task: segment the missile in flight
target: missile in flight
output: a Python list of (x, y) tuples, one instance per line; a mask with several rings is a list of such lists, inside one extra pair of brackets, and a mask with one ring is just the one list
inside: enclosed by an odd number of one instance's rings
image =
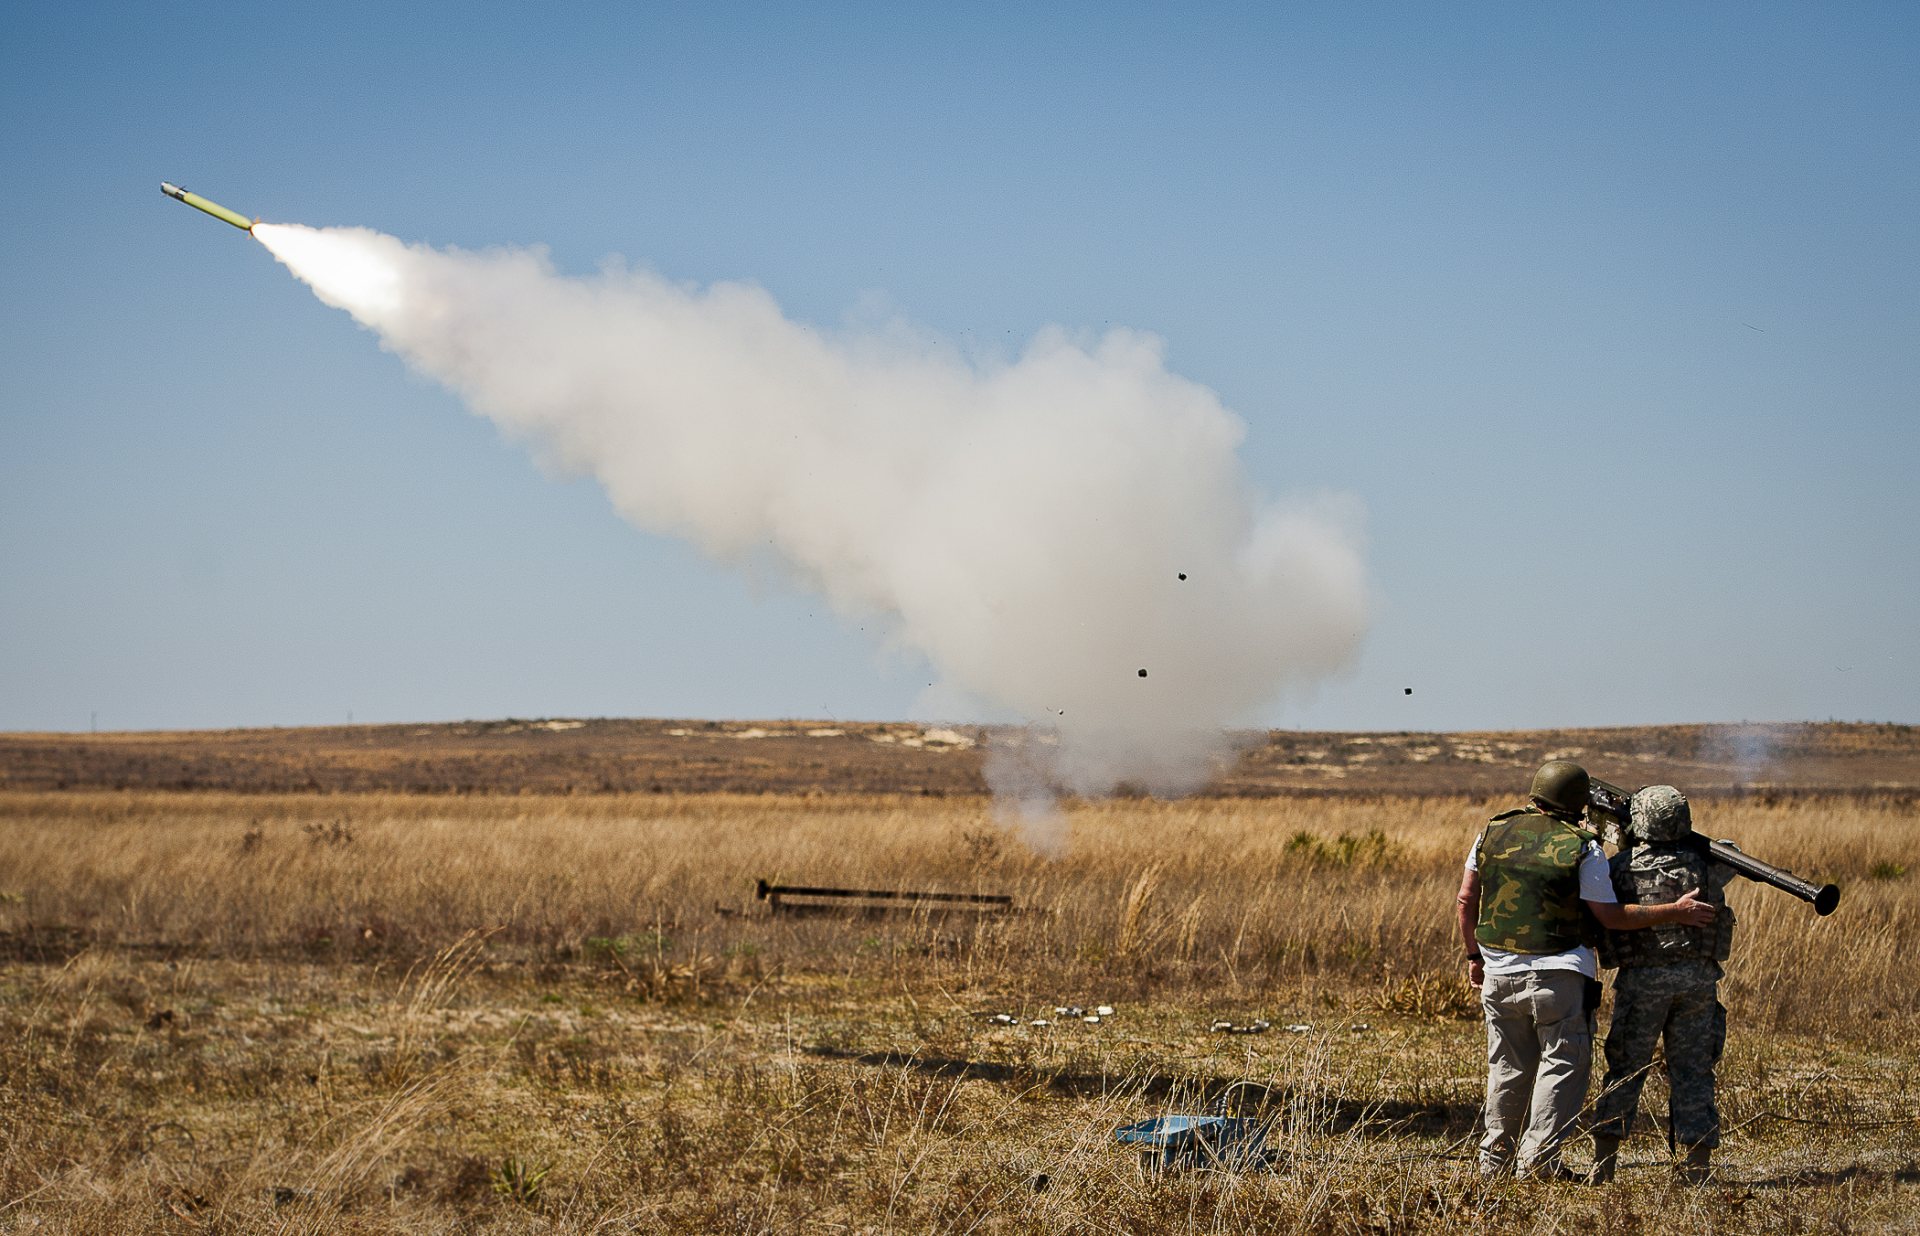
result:
[(255, 222), (238, 213), (171, 183), (163, 182), (161, 186), (163, 193), (192, 207), (250, 233)]

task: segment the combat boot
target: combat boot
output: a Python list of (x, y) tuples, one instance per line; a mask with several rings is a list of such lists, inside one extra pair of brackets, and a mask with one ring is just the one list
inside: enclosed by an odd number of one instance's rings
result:
[(1705, 1144), (1695, 1144), (1687, 1147), (1686, 1157), (1677, 1169), (1682, 1182), (1691, 1185), (1703, 1185), (1709, 1182), (1711, 1175), (1711, 1165), (1712, 1147)]
[(1611, 1183), (1615, 1178), (1620, 1138), (1599, 1134), (1595, 1134), (1593, 1140), (1594, 1162), (1589, 1174), (1589, 1184), (1602, 1185)]

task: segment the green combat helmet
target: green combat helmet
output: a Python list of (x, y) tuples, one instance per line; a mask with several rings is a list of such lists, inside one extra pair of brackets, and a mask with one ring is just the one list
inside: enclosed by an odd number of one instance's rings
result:
[(1584, 768), (1568, 760), (1556, 759), (1544, 763), (1534, 776), (1530, 793), (1534, 800), (1556, 811), (1576, 817), (1580, 816), (1588, 806), (1591, 778)]
[(1646, 844), (1680, 841), (1692, 833), (1690, 807), (1684, 795), (1671, 785), (1655, 785), (1643, 788), (1634, 793), (1630, 801), (1630, 819), (1627, 831), (1636, 842)]

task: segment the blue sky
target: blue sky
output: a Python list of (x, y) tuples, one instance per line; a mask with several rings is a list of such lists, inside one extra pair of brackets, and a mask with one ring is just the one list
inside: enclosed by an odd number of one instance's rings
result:
[(0, 730), (142, 728), (561, 715), (896, 717), (911, 713), (930, 675), (802, 594), (729, 572), (621, 522), (591, 483), (554, 477), (319, 301), (246, 238), (160, 197), (162, 178), (274, 221), (366, 225), (439, 246), (546, 245), (560, 270), (588, 274), (613, 254), (684, 281), (753, 280), (798, 318), (831, 326), (881, 304), (974, 349), (1012, 354), (1042, 326), (1144, 328), (1166, 339), (1169, 367), (1212, 388), (1250, 424), (1242, 459), (1262, 490), (1348, 493), (1365, 507), (1375, 620), (1353, 671), (1267, 720), (1283, 726), (1382, 729), (1843, 718), (1920, 722), (1920, 417), (1920, 12), (1906, 5), (1062, 6), (328, 6), (318, 9), (19, 4), (0, 14), (0, 147), (13, 182), (0, 216)]

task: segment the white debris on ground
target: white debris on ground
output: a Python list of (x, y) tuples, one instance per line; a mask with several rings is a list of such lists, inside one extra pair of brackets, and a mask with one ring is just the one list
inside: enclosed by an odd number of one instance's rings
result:
[[(821, 739), (843, 737), (848, 731), (838, 727), (821, 727), (802, 729), (792, 726), (773, 728), (762, 726), (749, 726), (738, 728), (708, 726), (700, 729), (673, 727), (662, 731), (667, 736), (681, 738), (696, 737), (750, 740), (804, 736)], [(548, 723), (548, 728), (576, 728), (585, 722), (565, 722), (561, 723)], [(890, 742), (895, 740), (893, 736), (884, 734), (874, 737), (874, 741)]]
[(969, 749), (977, 745), (976, 740), (955, 730), (944, 728), (930, 728), (922, 731), (912, 732), (883, 731), (870, 736), (870, 740), (879, 744), (938, 751)]
[[(584, 728), (588, 722), (581, 720), (558, 720), (524, 721), (511, 720), (503, 723), (482, 723), (478, 732), (508, 734), (536, 731), (558, 732)], [(437, 726), (414, 730), (415, 735), (431, 735), (442, 731)], [(474, 733), (473, 729), (462, 726), (455, 729), (456, 733)]]
[(1062, 1023), (1101, 1024), (1115, 1015), (1115, 1007), (1110, 1005), (1100, 1005), (1092, 1007), (1060, 1005), (1054, 1007), (1054, 1018), (1039, 1017), (1024, 1021), (1019, 1016), (1006, 1012), (977, 1014), (986, 1018), (989, 1024), (1011, 1026), (1024, 1025), (1031, 1028), (1046, 1028)]

